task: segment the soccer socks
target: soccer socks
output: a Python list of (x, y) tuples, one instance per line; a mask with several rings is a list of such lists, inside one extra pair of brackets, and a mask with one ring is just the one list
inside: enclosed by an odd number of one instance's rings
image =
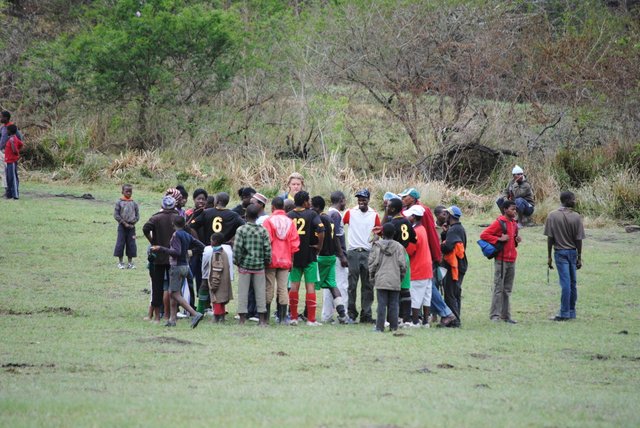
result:
[(297, 321), (298, 317), (298, 308), (299, 296), (299, 292), (290, 290), (289, 293), (290, 310), (291, 314), (291, 319)]
[(316, 300), (316, 296), (315, 292), (313, 293), (307, 293), (306, 295), (306, 299), (307, 317), (309, 322), (316, 322), (316, 309), (317, 305)]
[(213, 306), (213, 311), (214, 315), (224, 315), (225, 313), (225, 306), (224, 304), (214, 303)]

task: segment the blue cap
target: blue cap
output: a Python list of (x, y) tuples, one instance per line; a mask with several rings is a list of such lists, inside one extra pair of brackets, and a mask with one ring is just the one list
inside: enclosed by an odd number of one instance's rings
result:
[(452, 216), (459, 219), (462, 215), (462, 213), (459, 207), (455, 206), (452, 206), (446, 209), (446, 211)]
[(383, 200), (387, 201), (393, 199), (401, 199), (397, 194), (390, 192), (386, 192), (383, 197)]

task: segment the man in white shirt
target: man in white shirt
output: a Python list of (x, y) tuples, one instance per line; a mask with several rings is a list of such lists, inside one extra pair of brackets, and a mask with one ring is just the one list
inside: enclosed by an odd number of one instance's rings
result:
[(356, 307), (358, 279), (361, 283), (361, 304), (360, 323), (376, 323), (372, 316), (372, 306), (374, 298), (373, 287), (369, 279), (368, 258), (371, 247), (371, 238), (373, 229), (381, 225), (380, 217), (374, 209), (369, 207), (370, 193), (367, 189), (361, 189), (355, 193), (358, 202), (357, 206), (348, 210), (343, 217), (343, 222), (348, 228), (348, 247), (347, 256), (349, 268), (348, 309), (348, 316), (355, 321), (358, 315)]

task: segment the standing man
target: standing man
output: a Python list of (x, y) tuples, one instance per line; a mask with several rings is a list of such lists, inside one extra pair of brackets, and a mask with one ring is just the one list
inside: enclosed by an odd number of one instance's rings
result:
[(499, 216), (496, 220), (481, 233), (480, 238), (494, 245), (500, 242), (504, 243), (503, 249), (497, 255), (494, 262), (494, 284), (492, 302), (490, 312), (490, 319), (493, 321), (504, 321), (511, 324), (516, 324), (517, 322), (511, 318), (510, 305), (510, 297), (514, 283), (515, 273), (515, 264), (517, 256), (516, 246), (521, 242), (521, 238), (518, 234), (517, 224), (515, 219), (517, 215), (516, 202), (507, 199), (502, 206), (503, 215)]
[(316, 284), (316, 290), (330, 290), (331, 299), (338, 314), (338, 321), (343, 324), (347, 322), (347, 317), (344, 304), (340, 290), (337, 288), (336, 277), (336, 261), (344, 257), (340, 243), (338, 238), (335, 234), (335, 225), (329, 216), (324, 212), (325, 202), (321, 196), (314, 196), (311, 201), (313, 211), (319, 214), (325, 231), (322, 248), (317, 257), (319, 276), (319, 280)]
[(357, 190), (356, 195), (358, 206), (347, 210), (343, 219), (344, 224), (348, 225), (349, 239), (347, 255), (349, 268), (348, 309), (348, 316), (355, 321), (358, 315), (356, 306), (358, 278), (361, 282), (361, 305), (360, 322), (367, 323), (375, 323), (372, 314), (372, 306), (374, 298), (373, 287), (369, 280), (368, 261), (371, 244), (370, 240), (373, 229), (380, 226), (381, 222), (377, 212), (369, 206), (370, 192), (366, 189)]
[(523, 169), (516, 164), (512, 171), (512, 179), (496, 202), (501, 211), (505, 200), (510, 200), (515, 202), (518, 216), (518, 223), (519, 227), (522, 227), (524, 219), (532, 215), (534, 211), (534, 203), (532, 187), (526, 179)]
[(293, 265), (289, 278), (291, 285), (289, 295), (291, 319), (290, 325), (298, 325), (298, 317), (299, 288), (303, 275), (305, 280), (306, 293), (307, 325), (316, 326), (321, 325), (316, 320), (316, 300), (315, 285), (319, 280), (317, 255), (322, 249), (325, 232), (324, 227), (319, 215), (314, 211), (310, 209), (309, 193), (305, 191), (298, 191), (294, 197), (295, 208), (286, 215), (294, 222), (300, 241), (299, 251), (294, 254)]
[[(170, 243), (174, 232), (173, 221), (179, 214), (175, 207), (175, 199), (171, 196), (165, 196), (162, 200), (161, 210), (153, 215), (144, 225), (142, 230), (149, 243), (153, 246), (170, 247)], [(169, 290), (169, 282), (165, 288), (165, 279), (169, 280), (170, 266), (169, 254), (164, 252), (156, 252), (152, 258), (152, 266), (150, 270), (150, 274), (152, 286), (152, 299), (151, 304), (154, 313), (155, 321), (159, 322), (160, 318), (160, 309), (163, 305), (165, 318), (169, 318), (170, 310), (171, 294)]]
[[(2, 185), (5, 190), (4, 196), (9, 197), (6, 174), (5, 154), (4, 154), (7, 141), (9, 140), (9, 136), (7, 128), (14, 123), (10, 122), (11, 117), (11, 113), (5, 110), (0, 113), (0, 124), (1, 122), (0, 131), (0, 176), (2, 181)], [(22, 134), (18, 130), (16, 134), (19, 140), (24, 141)]]
[(562, 207), (548, 214), (545, 224), (544, 233), (547, 237), (548, 249), (548, 268), (553, 269), (551, 254), (552, 248), (555, 248), (554, 254), (561, 290), (561, 300), (560, 313), (551, 320), (558, 321), (563, 321), (576, 318), (577, 284), (577, 270), (582, 267), (582, 241), (585, 237), (583, 222), (581, 216), (572, 210), (575, 206), (575, 195), (569, 191), (564, 191), (560, 196)]
[(448, 217), (447, 221), (448, 225), (445, 237), (441, 245), (443, 256), (443, 267), (447, 268), (447, 273), (444, 278), (443, 283), (443, 287), (445, 295), (445, 302), (455, 315), (457, 319), (456, 324), (459, 325), (461, 318), (461, 291), (463, 279), (467, 269), (468, 264), (466, 254), (467, 239), (466, 232), (460, 221), (462, 213), (458, 206), (451, 206), (446, 210)]
[(420, 193), (414, 188), (409, 188), (398, 194), (402, 198), (402, 202), (405, 210), (414, 205), (418, 205), (424, 208), (425, 213), (422, 219), (422, 224), (425, 228), (427, 234), (428, 244), (432, 259), (432, 264), (435, 268), (439, 264), (442, 258), (438, 233), (435, 226), (434, 217), (430, 208), (423, 204), (419, 201)]
[[(412, 320), (409, 323), (405, 322), (405, 326), (416, 327), (430, 327), (428, 322), (431, 303), (433, 270), (432, 267), (432, 258), (430, 253), (426, 231), (422, 223), (422, 218), (425, 214), (425, 209), (418, 205), (415, 205), (404, 211), (404, 216), (408, 218), (411, 223), (415, 233), (417, 241), (415, 245), (411, 245), (406, 248), (409, 255), (411, 268), (411, 276), (410, 287)], [(419, 319), (422, 311), (422, 325)]]
[[(342, 214), (346, 207), (346, 198), (343, 192), (339, 191), (335, 191), (330, 194), (331, 201), (331, 205), (327, 211), (327, 214), (332, 221), (335, 235), (338, 239), (343, 254), (336, 259), (335, 272), (337, 287), (341, 294), (344, 306), (348, 308), (348, 261), (346, 256), (347, 251)], [(322, 318), (323, 322), (329, 321), (333, 315), (334, 309), (333, 297), (330, 289), (324, 289), (323, 294), (323, 299)]]

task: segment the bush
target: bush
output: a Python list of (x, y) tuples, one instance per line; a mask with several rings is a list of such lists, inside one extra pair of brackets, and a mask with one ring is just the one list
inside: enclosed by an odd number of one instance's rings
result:
[(636, 223), (640, 223), (640, 180), (633, 178), (628, 181), (624, 180), (620, 180), (614, 183), (612, 189), (613, 202), (612, 213), (616, 218), (632, 221)]
[(25, 145), (21, 154), (22, 160), (29, 169), (51, 169), (56, 168), (59, 164), (53, 152), (48, 145), (40, 141), (34, 141), (33, 143), (25, 144)]
[(88, 155), (85, 159), (84, 163), (79, 167), (77, 171), (77, 175), (80, 180), (84, 182), (90, 182), (97, 181), (101, 176), (103, 171), (107, 168), (108, 164), (107, 160), (104, 156), (98, 155)]

